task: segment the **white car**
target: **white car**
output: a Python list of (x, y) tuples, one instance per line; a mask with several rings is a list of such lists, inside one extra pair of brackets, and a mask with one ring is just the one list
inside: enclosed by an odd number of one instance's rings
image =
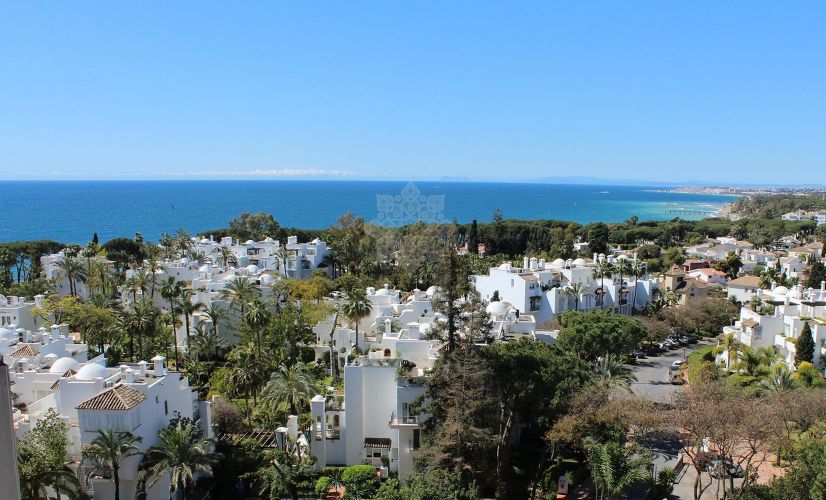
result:
[(671, 368), (674, 370), (680, 369), (680, 368), (684, 363), (684, 361), (679, 359), (677, 360), (676, 360), (672, 363)]

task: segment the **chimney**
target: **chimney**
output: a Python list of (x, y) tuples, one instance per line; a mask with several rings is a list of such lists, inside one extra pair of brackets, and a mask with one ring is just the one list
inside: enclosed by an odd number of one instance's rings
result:
[(531, 271), (535, 271), (537, 268), (537, 262), (538, 264), (537, 258), (533, 257), (531, 257), (529, 263), (530, 261), (530, 269)]
[(34, 296), (35, 304), (36, 307), (41, 308), (41, 309), (45, 307), (45, 296), (41, 294), (37, 294), (39, 295)]
[(166, 358), (160, 355), (157, 355), (150, 360), (153, 362), (153, 376), (158, 377), (162, 377), (164, 374), (164, 362)]
[(407, 323), (408, 335), (408, 339), (421, 339), (420, 332), (420, 327), (419, 323), (415, 322)]
[(540, 270), (544, 270), (546, 265), (546, 263), (545, 259), (539, 259), (538, 264)]
[(288, 436), (291, 441), (295, 441), (297, 438), (298, 425), (297, 421), (298, 417), (295, 415), (289, 415), (287, 423), (287, 430)]
[(386, 318), (384, 322), (385, 329), (384, 331), (384, 335), (390, 335), (392, 330), (392, 321), (390, 318)]
[(526, 270), (529, 268), (529, 259), (527, 256), (523, 258), (523, 269)]
[(138, 362), (139, 372), (139, 377), (143, 379), (146, 375), (147, 362), (142, 360), (143, 361)]
[(598, 253), (594, 252), (593, 255), (593, 261), (596, 263), (598, 260)]
[(276, 442), (276, 446), (282, 451), (286, 451), (288, 429), (282, 426), (277, 428), (275, 432)]

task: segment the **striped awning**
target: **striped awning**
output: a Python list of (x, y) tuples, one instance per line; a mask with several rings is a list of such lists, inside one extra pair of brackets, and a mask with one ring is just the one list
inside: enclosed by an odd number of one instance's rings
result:
[(391, 449), (391, 438), (374, 438), (368, 437), (364, 439), (363, 448), (372, 448)]

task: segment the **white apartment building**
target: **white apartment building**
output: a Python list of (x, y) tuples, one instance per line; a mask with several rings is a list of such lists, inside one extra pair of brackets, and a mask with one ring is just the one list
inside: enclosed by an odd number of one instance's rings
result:
[[(593, 278), (594, 264), (581, 258), (566, 261), (558, 259), (550, 263), (540, 259), (526, 257), (521, 268), (509, 262), (490, 269), (488, 275), (472, 276), (473, 284), (483, 300), (489, 301), (498, 293), (499, 299), (513, 306), (519, 315), (526, 314), (533, 316), (537, 326), (568, 310), (612, 310), (616, 313), (631, 314), (631, 301), (635, 302), (636, 309), (643, 309), (658, 286), (657, 281), (646, 276), (638, 277), (635, 281), (633, 276), (623, 276), (621, 282), (618, 274), (600, 279)], [(565, 290), (573, 283), (579, 283), (587, 287), (578, 301)], [(594, 255), (595, 261), (604, 259), (612, 263), (619, 259), (629, 259), (624, 255), (616, 258)]]
[(753, 348), (773, 347), (789, 367), (794, 369), (795, 346), (805, 324), (809, 323), (816, 346), (813, 363), (821, 368), (826, 367), (826, 296), (826, 283), (822, 283), (820, 289), (804, 289), (800, 284), (791, 289), (781, 286), (768, 290), (763, 290), (758, 294), (764, 302), (775, 307), (772, 314), (762, 314), (745, 306), (741, 308), (740, 318), (733, 326), (724, 328), (724, 334), (733, 334), (737, 340)]
[(0, 293), (0, 328), (14, 325), (15, 327), (30, 330), (36, 330), (38, 327), (37, 322), (41, 319), (32, 315), (32, 310), (36, 307), (43, 308), (45, 299), (44, 295), (39, 295), (35, 296), (35, 300), (31, 302), (27, 301), (25, 297), (5, 296)]
[[(146, 361), (108, 369), (102, 356), (86, 362), (71, 356), (47, 356), (16, 360), (9, 375), (16, 400), (26, 404), (14, 412), (14, 429), (18, 438), (22, 437), (52, 408), (68, 426), (70, 443), (68, 462), (70, 466), (77, 474), (85, 490), (96, 499), (111, 499), (114, 495), (114, 486), (110, 470), (94, 470), (94, 464), (82, 463), (82, 449), (97, 437), (98, 431), (113, 428), (120, 431), (127, 431), (143, 439), (136, 445), (142, 452), (157, 443), (159, 430), (177, 416), (199, 420), (203, 415), (202, 428), (207, 434), (211, 433), (210, 408), (209, 403), (200, 401), (188, 385), (187, 379), (165, 369), (165, 358), (158, 356), (152, 359), (151, 367)], [(122, 498), (133, 498), (138, 481), (138, 468), (141, 457), (135, 456), (121, 462), (120, 481)], [(168, 499), (169, 478), (163, 478), (147, 491), (149, 499)]]

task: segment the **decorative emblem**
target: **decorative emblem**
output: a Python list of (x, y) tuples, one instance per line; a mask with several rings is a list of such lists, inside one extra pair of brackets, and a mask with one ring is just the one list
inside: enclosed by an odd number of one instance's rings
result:
[(404, 187), (399, 195), (376, 195), (378, 213), (377, 218), (371, 222), (377, 226), (395, 227), (413, 224), (420, 221), (428, 223), (441, 223), (445, 220), (443, 215), (445, 195), (423, 195), (418, 187), (412, 181)]

